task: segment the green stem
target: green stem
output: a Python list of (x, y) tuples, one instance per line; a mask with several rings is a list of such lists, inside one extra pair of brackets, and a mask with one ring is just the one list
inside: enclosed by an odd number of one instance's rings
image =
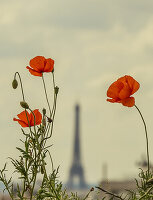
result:
[[(57, 96), (57, 94), (55, 94), (55, 83), (54, 72), (52, 72), (53, 81), (54, 93), (54, 101), (51, 113), (51, 117), (52, 121), (51, 126), (49, 123), (48, 131), (46, 131), (45, 139), (46, 138), (47, 139), (51, 138), (53, 130), (54, 120), (56, 108)], [(44, 145), (45, 147), (46, 142), (45, 140)], [(50, 134), (49, 135), (50, 128), (51, 130)]]
[(120, 199), (120, 200), (124, 200), (122, 197), (117, 195), (113, 193), (103, 189), (99, 187), (94, 187), (104, 192), (105, 193), (111, 195), (114, 199), (114, 197)]
[[(56, 189), (52, 186), (53, 185), (48, 183), (48, 176), (47, 176), (46, 168), (44, 167), (44, 170), (45, 171), (44, 174), (46, 176), (46, 179), (47, 179), (47, 185), (48, 185), (49, 189), (50, 190), (50, 187), (49, 186), (51, 186), (52, 190), (53, 190), (57, 200), (60, 200), (59, 196), (57, 195), (57, 193), (56, 193)], [(52, 192), (50, 191), (50, 192)]]
[[(37, 155), (36, 146), (34, 146), (35, 158), (35, 163), (34, 174), (33, 187), (32, 185), (30, 200), (32, 200), (33, 196), (33, 193), (36, 181), (38, 171), (37, 173), (37, 157), (39, 162), (39, 156)], [(34, 135), (36, 139), (37, 144), (38, 146), (38, 142), (39, 143), (37, 134), (35, 124), (36, 124), (36, 120), (34, 112), (29, 108), (29, 109), (31, 112), (34, 118), (34, 129), (35, 135)]]
[[(21, 76), (20, 76), (19, 72), (16, 72), (14, 76), (14, 79), (16, 79), (16, 75), (18, 75), (20, 81), (21, 91), (23, 100), (25, 103), (25, 97), (23, 87)], [(27, 115), (26, 108), (25, 110), (27, 119), (30, 131), (31, 133), (31, 129), (29, 120)]]
[(50, 137), (52, 136), (52, 135), (54, 123), (55, 114), (56, 110), (57, 96), (58, 95), (55, 95), (55, 99), (54, 110), (52, 118), (52, 123)]
[[(54, 120), (55, 116), (56, 106), (57, 97), (55, 94), (55, 99), (54, 104), (55, 104), (53, 108), (52, 122), (48, 129), (45, 139), (44, 146), (45, 146), (47, 139), (51, 138), (53, 132)], [(50, 128), (51, 130), (50, 134), (49, 135)]]
[(48, 98), (46, 87), (43, 75), (42, 76), (42, 77), (44, 88), (46, 98), (49, 110), (50, 114), (50, 118), (51, 116), (51, 110)]
[(139, 198), (139, 200), (143, 199), (148, 193), (149, 195), (149, 193), (153, 188), (153, 186), (149, 189), (148, 190), (143, 196)]
[(149, 158), (149, 145), (148, 138), (147, 127), (145, 121), (141, 112), (137, 106), (135, 104), (135, 107), (139, 113), (143, 122), (145, 130), (146, 139), (147, 153), (147, 157), (148, 171), (148, 176), (149, 174), (150, 165)]
[(31, 112), (34, 118), (34, 128), (35, 136), (37, 136), (36, 127), (35, 128), (36, 122), (36, 118), (34, 113), (29, 107), (29, 109)]
[(89, 192), (87, 194), (83, 199), (84, 200), (86, 200), (89, 196), (92, 191), (93, 191), (92, 188), (91, 188)]
[(53, 160), (50, 152), (47, 148), (47, 151), (49, 155), (51, 161), (52, 171), (53, 173), (54, 168), (53, 164)]
[(28, 123), (29, 129), (32, 136), (32, 132), (29, 119), (28, 120), (27, 110), (25, 109), (26, 116)]
[[(23, 188), (22, 195), (22, 199), (24, 197), (25, 189), (26, 183), (25, 185), (26, 179), (24, 179)], [(25, 161), (25, 166), (26, 174), (28, 172), (27, 168), (27, 164), (28, 158), (26, 156)], [(27, 135), (26, 137), (26, 144), (27, 142)]]
[[(9, 189), (7, 185), (8, 184), (4, 184), (6, 188), (6, 189), (8, 192), (12, 200), (14, 200), (14, 198)], [(4, 183), (4, 182), (3, 181), (3, 183)]]
[(33, 196), (33, 193), (36, 181), (37, 174), (37, 170), (35, 166), (35, 173), (34, 171), (35, 174), (33, 184), (32, 190), (31, 191), (30, 200), (32, 200)]
[(16, 75), (18, 75), (20, 82), (21, 89), (23, 101), (25, 101), (25, 98), (23, 88), (21, 77), (19, 73), (20, 72), (16, 72), (14, 76), (14, 79), (16, 79)]
[[(37, 153), (36, 146), (34, 146), (35, 158), (34, 157), (35, 162), (35, 166), (33, 174), (33, 185), (31, 191), (30, 200), (32, 200), (33, 196), (33, 193), (35, 185), (38, 172), (37, 170), (39, 159), (40, 161), (40, 148), (38, 154)], [(37, 146), (39, 142), (38, 140), (38, 137), (35, 135)]]
[(55, 81), (54, 72), (52, 72), (53, 81), (54, 93), (54, 101), (51, 115), (51, 119), (53, 116), (55, 104), (55, 97), (56, 99), (55, 90)]
[[(22, 80), (19, 72), (16, 72), (14, 76), (14, 78), (15, 80), (17, 75), (18, 75), (20, 83), (22, 97), (23, 101), (25, 101), (25, 97), (23, 87)], [(25, 109), (26, 116), (28, 123), (30, 132), (32, 135), (32, 133), (31, 129), (30, 124), (27, 113), (27, 110)], [(24, 179), (24, 183), (22, 184), (24, 184), (23, 188), (22, 197), (24, 196), (25, 190), (25, 184), (26, 186), (25, 181)], [(26, 172), (27, 170), (27, 157), (26, 159)], [(27, 141), (27, 138), (26, 139)]]

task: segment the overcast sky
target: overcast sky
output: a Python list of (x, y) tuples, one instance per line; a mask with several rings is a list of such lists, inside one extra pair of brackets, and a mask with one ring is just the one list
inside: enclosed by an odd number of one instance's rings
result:
[[(31, 76), (26, 68), (30, 59), (38, 55), (42, 55), (55, 60), (55, 70), (56, 82), (60, 89), (55, 124), (54, 134), (51, 143), (54, 144), (51, 151), (56, 166), (60, 165), (60, 180), (67, 182), (69, 170), (72, 161), (74, 129), (74, 107), (77, 102), (81, 105), (81, 144), (82, 162), (85, 172), (85, 177), (88, 183), (97, 183), (103, 178), (102, 169), (102, 165), (107, 163), (108, 167), (108, 176), (109, 180), (114, 179), (134, 178), (139, 171), (136, 163), (146, 151), (146, 147), (144, 129), (141, 119), (135, 108), (128, 108), (118, 104), (112, 104), (106, 101), (106, 92), (110, 84), (120, 77), (127, 74), (133, 76), (140, 84), (140, 90), (134, 95), (137, 105), (141, 110), (147, 123), (150, 142), (150, 153), (152, 158), (153, 142), (153, 56), (153, 1), (139, 0), (106, 0), (31, 0), (12, 0), (0, 0), (0, 89), (1, 93), (0, 108), (0, 126), (1, 130), (0, 149), (0, 167), (2, 168), (8, 156), (17, 157), (17, 151), (15, 147), (20, 145), (21, 131), (19, 125), (11, 120), (22, 110), (19, 104), (21, 97), (20, 89), (14, 91), (11, 87), (11, 83), (15, 72), (19, 71), (22, 76), (26, 98), (28, 102), (33, 109), (47, 107), (44, 94), (42, 82), (40, 77)], [(47, 89), (51, 91), (51, 75), (45, 73), (45, 78), (48, 85)], [(52, 92), (49, 98), (52, 104)], [(10, 175), (14, 169), (10, 166)]]

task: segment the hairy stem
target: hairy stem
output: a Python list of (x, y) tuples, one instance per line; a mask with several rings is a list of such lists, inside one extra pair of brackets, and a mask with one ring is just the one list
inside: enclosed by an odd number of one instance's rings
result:
[(20, 82), (21, 89), (23, 101), (25, 101), (25, 98), (23, 88), (21, 77), (19, 73), (20, 72), (16, 72), (14, 76), (14, 79), (16, 79), (16, 75), (18, 75)]
[(48, 106), (50, 114), (50, 118), (51, 116), (51, 110), (48, 98), (46, 87), (43, 75), (42, 76), (43, 84), (45, 93), (46, 99)]
[(98, 189), (106, 193), (107, 194), (112, 195), (110, 196), (115, 197), (121, 200), (125, 200), (123, 198), (115, 194), (103, 189), (99, 187), (95, 187)]
[(139, 113), (143, 122), (145, 130), (146, 139), (147, 153), (147, 157), (148, 171), (148, 176), (149, 174), (150, 165), (149, 156), (149, 143), (148, 138), (147, 127), (145, 121), (141, 112), (137, 106), (135, 104), (135, 107)]

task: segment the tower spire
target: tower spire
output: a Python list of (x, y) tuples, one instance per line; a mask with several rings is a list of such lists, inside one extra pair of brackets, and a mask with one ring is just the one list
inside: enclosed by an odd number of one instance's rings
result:
[[(73, 155), (72, 164), (70, 169), (69, 176), (68, 185), (67, 183), (68, 188), (75, 188), (75, 186), (76, 186), (81, 189), (83, 188), (87, 188), (87, 186), (85, 182), (84, 176), (84, 172), (81, 161), (81, 157), (80, 140), (80, 108), (79, 104), (76, 104), (75, 109), (75, 121), (74, 138)], [(75, 178), (76, 176), (79, 180), (78, 184), (75, 183)]]
[(80, 108), (78, 104), (75, 106), (75, 128), (74, 132), (75, 132), (74, 142), (73, 157), (73, 163), (78, 164), (80, 164), (81, 160), (80, 149), (80, 134), (79, 136), (80, 132), (80, 121), (79, 123), (80, 118), (79, 120)]

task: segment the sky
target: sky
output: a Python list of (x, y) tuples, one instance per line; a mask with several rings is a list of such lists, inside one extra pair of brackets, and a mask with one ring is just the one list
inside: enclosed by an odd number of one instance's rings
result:
[[(54, 59), (55, 61), (55, 75), (56, 83), (60, 89), (58, 99), (56, 116), (53, 136), (50, 142), (53, 146), (50, 150), (56, 167), (60, 165), (59, 179), (64, 182), (67, 182), (72, 161), (73, 149), (74, 125), (74, 108), (76, 103), (79, 103), (81, 108), (81, 125), (80, 129), (81, 145), (81, 156), (85, 174), (86, 181), (89, 183), (99, 183), (105, 176), (101, 167), (107, 163), (108, 168), (108, 172), (107, 176), (109, 180), (117, 180), (133, 178), (139, 173), (139, 168), (136, 164), (146, 152), (145, 134), (143, 124), (137, 111), (134, 107), (130, 108), (125, 107), (119, 104), (113, 104), (106, 101), (106, 93), (109, 85), (123, 75), (132, 75), (140, 84), (140, 88), (134, 96), (136, 100), (136, 105), (140, 108), (147, 123), (149, 138), (150, 157), (152, 158), (153, 146), (151, 146), (153, 140), (153, 136), (152, 132), (153, 128), (153, 108), (152, 104), (153, 100), (153, 11), (153, 1), (137, 0), (111, 0), (107, 1), (101, 0), (35, 0), (12, 0), (0, 0), (0, 89), (1, 93), (0, 108), (0, 126), (1, 130), (0, 149), (0, 167), (2, 168), (5, 162), (9, 163), (8, 156), (16, 158), (18, 154), (15, 146), (21, 146), (20, 140), (22, 137), (20, 126), (12, 120), (22, 109), (18, 103), (22, 100), (20, 89), (13, 90), (11, 86), (14, 74), (17, 71), (21, 74), (26, 98), (32, 109), (39, 108), (40, 112), (43, 107), (47, 107), (43, 89), (42, 81), (40, 77), (31, 76), (26, 67), (29, 63), (30, 59), (39, 55)], [(51, 75), (46, 73), (45, 78), (51, 104), (53, 100), (52, 83)], [(13, 167), (8, 163), (9, 169), (8, 176), (12, 175), (13, 171)], [(50, 164), (48, 158), (48, 172), (50, 169)]]

